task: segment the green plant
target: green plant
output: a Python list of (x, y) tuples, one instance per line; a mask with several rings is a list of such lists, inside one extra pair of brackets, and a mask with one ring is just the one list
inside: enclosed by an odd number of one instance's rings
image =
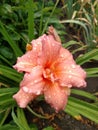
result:
[[(58, 14), (58, 10), (60, 9), (56, 9), (57, 5), (59, 1), (57, 0), (55, 5), (55, 7), (53, 2), (51, 0), (50, 6), (48, 7), (44, 5), (44, 1), (40, 1), (41, 4), (38, 2), (35, 2), (31, 0), (27, 1), (23, 0), (20, 2), (17, 0), (14, 3), (12, 0), (11, 2), (14, 6), (10, 5), (9, 3), (5, 4), (7, 0), (3, 0), (3, 5), (1, 5), (2, 9), (6, 9), (5, 12), (2, 11), (2, 22), (0, 22), (0, 36), (1, 34), (0, 46), (0, 88), (0, 130), (7, 130), (5, 129), (12, 130), (21, 130), (19, 129), (28, 130), (37, 130), (37, 127), (33, 124), (28, 125), (25, 115), (24, 110), (19, 108), (16, 104), (12, 97), (14, 93), (18, 91), (19, 84), (22, 79), (23, 75), (15, 71), (12, 67), (12, 66), (15, 62), (17, 57), (21, 55), (22, 55), (25, 50), (25, 47), (26, 43), (31, 41), (32, 39), (37, 37), (44, 33), (47, 29), (48, 25), (52, 24), (56, 27), (59, 26), (58, 30), (59, 29), (61, 29), (65, 26), (59, 23), (59, 19), (56, 17)], [(78, 99), (72, 96), (69, 99), (67, 107), (64, 112), (66, 112), (75, 118), (79, 120), (80, 119), (84, 116), (97, 123), (98, 123), (98, 117), (97, 110), (98, 112), (98, 107), (97, 103), (98, 103), (97, 97), (93, 94), (81, 90), (73, 89), (72, 90), (72, 94), (78, 95), (86, 98), (93, 101), (93, 103), (89, 103), (89, 102)], [(81, 65), (85, 63), (89, 62), (94, 59), (94, 60), (98, 60), (97, 58), (98, 54), (98, 49), (95, 47), (92, 51), (92, 49), (88, 52), (76, 58), (76, 62)], [(62, 45), (66, 48), (70, 48), (73, 45), (78, 45), (77, 49), (72, 51), (73, 55), (74, 54), (81, 50), (85, 49), (86, 46), (77, 42), (73, 40), (74, 41), (70, 41)], [(87, 73), (87, 77), (98, 77), (98, 67), (94, 68), (86, 68)], [(74, 23), (78, 24), (83, 27), (89, 38), (90, 36), (87, 26), (83, 23), (80, 21), (73, 20), (75, 21), (69, 20), (71, 21), (64, 21), (64, 23), (66, 22), (70, 23)], [(5, 120), (6, 120), (9, 114), (13, 115), (12, 116), (12, 120), (7, 124), (5, 124)], [(33, 112), (33, 114), (39, 117), (39, 118), (43, 118), (43, 116), (40, 116)], [(47, 127), (49, 128), (45, 128), (45, 130), (52, 129), (51, 127)], [(12, 13), (8, 15), (6, 11)], [(60, 34), (64, 33), (64, 31), (63, 30)], [(32, 110), (28, 107), (29, 111), (31, 111)], [(97, 11), (97, 6), (96, 8), (96, 13)], [(7, 26), (6, 22), (8, 22)], [(71, 17), (71, 13), (70, 16), (68, 17)], [(15, 4), (16, 3), (17, 7)], [(10, 15), (11, 17), (8, 16)]]
[(97, 39), (98, 22), (98, 13), (97, 15), (98, 5), (97, 7), (98, 2), (97, 0), (93, 1), (94, 0), (81, 1), (83, 0), (73, 0), (69, 1), (67, 0), (65, 3), (64, 7), (62, 8), (68, 13), (64, 13), (67, 15), (64, 20), (61, 20), (61, 23), (70, 24), (70, 27), (74, 29), (76, 32), (78, 36), (78, 37), (75, 36), (76, 39), (84, 44), (88, 45), (87, 46), (88, 51), (93, 49), (96, 48), (98, 42)]

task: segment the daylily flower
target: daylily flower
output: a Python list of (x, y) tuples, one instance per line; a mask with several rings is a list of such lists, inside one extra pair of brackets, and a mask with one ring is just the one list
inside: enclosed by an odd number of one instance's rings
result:
[(20, 72), (25, 72), (24, 77), (20, 84), (20, 89), (18, 93), (13, 96), (13, 97), (21, 108), (25, 108), (29, 102), (34, 100), (37, 96), (42, 95), (44, 95), (46, 102), (50, 104), (56, 111), (57, 112), (64, 109), (67, 103), (68, 97), (70, 93), (70, 88), (73, 87), (85, 87), (86, 83), (84, 79), (86, 78), (86, 72), (78, 65), (75, 62), (72, 55), (67, 49), (63, 48), (59, 39), (55, 34), (57, 32), (55, 32), (53, 27), (50, 27), (50, 33), (47, 35), (45, 34), (35, 40), (32, 40), (31, 43), (27, 49), (28, 50), (23, 56), (18, 58), (16, 65), (12, 66)]

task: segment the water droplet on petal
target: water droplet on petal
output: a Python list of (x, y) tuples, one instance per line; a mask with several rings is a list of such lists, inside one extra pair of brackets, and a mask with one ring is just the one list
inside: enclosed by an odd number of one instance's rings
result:
[(48, 96), (49, 100), (51, 97), (49, 94)]
[(30, 90), (25, 86), (21, 89), (23, 89), (23, 91), (28, 92)]
[(38, 48), (34, 47), (33, 50), (36, 50)]
[(77, 67), (73, 64), (72, 63), (72, 68), (76, 68)]
[(53, 96), (56, 96), (56, 93), (54, 93)]
[(72, 76), (70, 75), (67, 77), (72, 78)]
[(40, 91), (38, 91), (37, 90), (36, 95), (40, 95)]
[(72, 73), (71, 69), (70, 71), (69, 69), (69, 73)]
[(37, 80), (34, 80), (34, 83), (37, 83)]
[(64, 58), (64, 56), (65, 55), (61, 54), (61, 58)]
[(68, 84), (67, 87), (70, 88), (73, 86), (70, 84)]
[(62, 82), (60, 85), (62, 86), (66, 86), (66, 84)]
[(37, 83), (42, 81), (42, 79), (38, 79), (33, 81), (35, 82), (33, 83)]

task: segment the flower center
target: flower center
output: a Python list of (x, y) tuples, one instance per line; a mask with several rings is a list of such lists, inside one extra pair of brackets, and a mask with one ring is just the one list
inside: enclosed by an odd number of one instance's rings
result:
[(51, 82), (55, 82), (53, 81), (55, 80), (53, 72), (48, 68), (46, 68), (43, 72), (43, 74), (44, 78), (51, 81)]

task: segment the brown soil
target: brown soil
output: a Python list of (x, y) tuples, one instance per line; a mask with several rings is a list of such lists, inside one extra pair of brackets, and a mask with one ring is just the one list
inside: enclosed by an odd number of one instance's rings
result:
[(98, 125), (91, 121), (85, 118), (84, 118), (80, 121), (77, 120), (73, 118), (69, 115), (62, 111), (58, 113), (58, 114), (54, 112), (54, 110), (50, 107), (51, 106), (47, 104), (43, 101), (39, 102), (34, 104), (36, 105), (33, 106), (33, 110), (45, 116), (46, 117), (48, 117), (48, 119), (45, 119), (39, 118), (35, 116), (34, 116), (30, 113), (26, 111), (27, 118), (29, 122), (29, 123), (33, 123), (37, 125), (38, 130), (42, 130), (46, 127), (51, 126), (55, 129), (53, 130), (98, 130)]

